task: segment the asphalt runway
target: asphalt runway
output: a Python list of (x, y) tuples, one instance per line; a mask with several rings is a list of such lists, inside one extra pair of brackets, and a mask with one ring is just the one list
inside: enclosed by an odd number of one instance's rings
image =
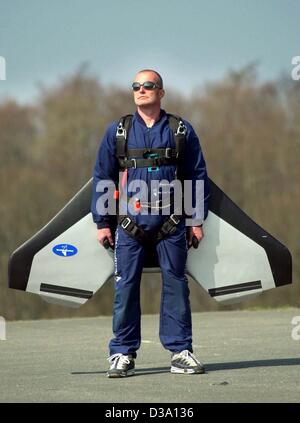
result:
[(161, 346), (158, 335), (159, 315), (144, 315), (142, 321), (143, 342), (136, 361), (136, 376), (120, 379), (108, 379), (105, 374), (108, 367), (107, 356), (107, 344), (111, 337), (111, 317), (29, 321), (7, 323), (5, 340), (0, 340), (0, 402), (76, 402), (129, 403), (252, 402), (300, 402), (300, 340), (292, 339), (292, 330), (296, 328), (292, 323), (293, 316), (300, 316), (300, 309), (287, 308), (261, 311), (238, 311), (193, 313), (194, 352), (205, 365), (207, 373), (203, 375), (175, 375), (170, 373), (170, 353)]

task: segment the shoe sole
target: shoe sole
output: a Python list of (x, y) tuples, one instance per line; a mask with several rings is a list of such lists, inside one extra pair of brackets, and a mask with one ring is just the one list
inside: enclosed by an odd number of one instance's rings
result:
[(199, 370), (191, 369), (183, 369), (171, 366), (171, 373), (180, 374), (203, 374), (205, 373), (205, 369), (197, 369)]
[(120, 378), (129, 377), (135, 375), (135, 371), (133, 370), (134, 371), (129, 371), (126, 373), (111, 373), (113, 374), (108, 373), (105, 375), (109, 378)]

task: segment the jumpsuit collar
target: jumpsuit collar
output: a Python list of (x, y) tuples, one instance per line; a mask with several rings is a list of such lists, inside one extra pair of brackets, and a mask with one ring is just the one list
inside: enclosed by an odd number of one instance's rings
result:
[[(145, 122), (138, 112), (137, 110), (134, 115), (138, 122), (144, 126), (147, 127), (146, 123)], [(160, 115), (158, 119), (154, 124), (153, 126), (157, 124), (167, 115), (165, 110), (161, 109), (160, 111)]]

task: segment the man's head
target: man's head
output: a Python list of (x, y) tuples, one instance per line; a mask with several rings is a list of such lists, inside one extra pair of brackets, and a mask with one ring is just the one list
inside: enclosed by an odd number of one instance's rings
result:
[[(159, 73), (153, 70), (149, 69), (145, 69), (138, 72), (134, 79), (133, 86), (134, 100), (136, 105), (142, 108), (153, 107), (157, 106), (160, 107), (161, 100), (164, 96), (165, 92), (163, 88), (163, 81)], [(141, 85), (147, 82), (153, 83), (149, 84)], [(137, 87), (134, 89), (135, 85)]]

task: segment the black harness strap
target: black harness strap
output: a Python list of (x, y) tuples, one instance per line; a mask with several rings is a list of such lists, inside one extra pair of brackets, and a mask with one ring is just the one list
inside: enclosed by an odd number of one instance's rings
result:
[(174, 233), (176, 230), (177, 225), (179, 224), (182, 216), (181, 216), (173, 214), (167, 219), (166, 219), (162, 225), (158, 230), (156, 236), (156, 242), (158, 242), (170, 235)]
[(144, 230), (137, 225), (130, 217), (126, 216), (119, 216), (118, 222), (124, 231), (131, 237), (135, 239), (142, 244), (147, 245), (160, 242), (161, 240), (174, 233), (179, 222), (180, 224), (181, 216), (173, 214), (167, 218), (159, 229), (154, 233), (150, 233)]
[[(186, 132), (186, 128), (181, 118), (171, 114), (167, 114), (170, 127), (174, 135), (175, 143), (175, 148), (152, 148), (130, 149), (127, 148), (127, 140), (133, 117), (132, 115), (126, 115), (121, 118), (117, 127), (116, 140), (116, 151), (120, 166), (121, 169), (144, 167), (156, 167), (161, 165), (176, 164), (177, 168), (176, 176), (178, 177), (180, 171), (179, 169), (184, 155)], [(150, 154), (155, 155), (155, 157), (151, 157)]]
[(143, 159), (138, 159), (134, 158), (128, 159), (119, 159), (119, 163), (121, 168), (132, 168), (151, 167), (158, 167), (162, 165), (178, 164), (177, 163), (177, 159), (173, 158), (155, 157), (149, 157), (151, 158)]
[(145, 158), (149, 157), (150, 154), (154, 154), (159, 158), (166, 158), (168, 159), (177, 157), (177, 153), (176, 149), (168, 147), (166, 148), (150, 148), (140, 149), (142, 148), (136, 149), (128, 149), (128, 156), (130, 157), (141, 158)]
[(116, 135), (116, 150), (117, 156), (119, 159), (123, 158), (123, 159), (127, 157), (127, 139), (129, 131), (131, 127), (132, 119), (133, 116), (129, 114), (122, 117), (121, 118), (118, 125)]
[(137, 225), (135, 223), (130, 217), (126, 216), (119, 216), (118, 218), (118, 222), (119, 224), (126, 233), (131, 237), (135, 239), (139, 242), (143, 244), (151, 242), (152, 238), (149, 234)]
[(169, 124), (171, 129), (174, 134), (176, 150), (177, 154), (178, 162), (177, 166), (176, 175), (177, 179), (181, 180), (183, 179), (182, 170), (181, 172), (182, 167), (182, 163), (185, 151), (185, 145), (187, 129), (182, 120), (179, 116), (168, 114)]
[[(127, 149), (127, 141), (132, 122), (133, 115), (127, 115), (122, 117), (119, 122), (116, 135), (116, 150), (119, 163), (121, 169), (144, 167), (157, 167), (164, 165), (176, 164), (176, 177), (179, 178), (181, 177), (180, 171), (182, 160), (184, 156), (186, 133), (187, 129), (180, 117), (174, 115), (168, 114), (169, 125), (174, 135), (175, 143), (176, 148), (158, 148)], [(180, 221), (182, 216), (173, 214), (165, 220), (160, 228), (154, 233), (149, 233), (138, 226), (129, 216), (118, 215), (118, 223), (127, 234), (141, 243), (146, 245), (155, 243), (155, 244), (175, 232), (176, 228)]]

